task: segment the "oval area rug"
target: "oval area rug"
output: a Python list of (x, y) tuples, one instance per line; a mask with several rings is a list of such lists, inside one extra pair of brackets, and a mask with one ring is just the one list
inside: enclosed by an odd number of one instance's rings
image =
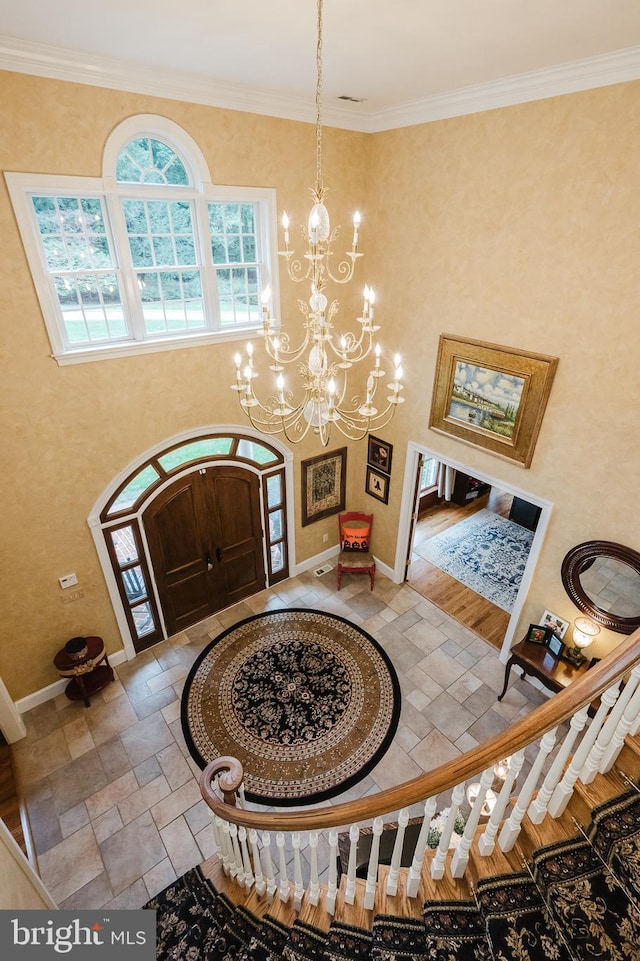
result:
[(197, 658), (187, 678), (182, 695), (182, 725), (189, 751), (201, 768), (218, 756), (229, 755), (242, 761), (246, 799), (269, 805), (300, 805), (329, 799), (353, 785), (377, 764), (391, 744), (398, 723), (401, 700), (398, 678), (388, 656), (371, 636), (341, 617), (307, 609), (289, 609), (263, 613), (246, 619), (221, 633)]

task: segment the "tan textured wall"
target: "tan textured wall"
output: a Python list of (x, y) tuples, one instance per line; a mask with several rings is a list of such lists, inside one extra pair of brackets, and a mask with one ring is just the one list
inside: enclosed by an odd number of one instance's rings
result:
[[(640, 146), (640, 86), (637, 82), (381, 134), (373, 138), (371, 179), (375, 194), (374, 232), (378, 239), (370, 257), (383, 311), (406, 359), (407, 395), (411, 400), (386, 434), (401, 454), (408, 439), (554, 503), (555, 510), (519, 628), (536, 621), (547, 607), (571, 621), (577, 612), (560, 585), (560, 564), (567, 550), (577, 543), (594, 538), (618, 541), (640, 550), (640, 528), (634, 508), (640, 462), (640, 390), (636, 374), (640, 361), (640, 327), (637, 308), (640, 289), (640, 198), (636, 160)], [(439, 334), (449, 333), (557, 356), (559, 364), (532, 464), (528, 470), (427, 429)], [(399, 480), (394, 475), (389, 510), (377, 522), (390, 545), (398, 518)], [(617, 636), (603, 631), (600, 642), (615, 642)]]
[[(554, 502), (557, 507), (522, 621), (536, 620), (545, 606), (570, 619), (575, 614), (559, 583), (559, 566), (568, 547), (594, 536), (640, 546), (632, 508), (638, 464), (638, 326), (639, 198), (635, 161), (640, 143), (640, 85), (630, 84), (369, 137), (342, 131), (325, 131), (325, 173), (333, 219), (347, 226), (354, 205), (363, 211), (363, 248), (368, 256), (361, 277), (375, 286), (386, 346), (404, 353), (408, 403), (382, 436), (395, 444), (390, 504), (385, 508), (363, 494), (366, 443), (349, 449), (348, 504), (376, 510), (376, 549), (385, 562), (393, 564), (406, 443), (410, 439)], [(4, 599), (0, 643), (0, 672), (13, 698), (21, 698), (57, 679), (50, 661), (58, 647), (74, 634), (101, 633), (112, 652), (121, 644), (86, 519), (97, 496), (116, 473), (141, 452), (176, 432), (212, 423), (241, 421), (224, 375), (235, 347), (229, 344), (60, 368), (53, 359), (4, 183), (0, 181), (0, 246), (6, 282), (1, 287), (3, 459), (4, 509), (0, 566)], [(181, 124), (202, 148), (215, 182), (275, 186), (279, 208), (298, 221), (307, 214), (307, 189), (316, 174), (313, 126), (13, 74), (2, 75), (5, 122), (0, 133), (0, 166), (3, 170), (100, 175), (103, 143), (117, 122), (138, 112), (159, 113)], [(530, 471), (427, 430), (435, 352), (442, 331), (557, 355), (561, 362)], [(323, 551), (322, 533), (335, 534), (335, 517), (297, 531), (298, 561)], [(86, 597), (73, 604), (61, 605), (57, 577), (76, 570)], [(295, 318), (301, 289), (282, 281), (284, 313)], [(296, 451), (296, 497), (299, 491), (299, 459), (318, 453), (310, 441)], [(339, 293), (347, 315), (360, 297), (346, 291)]]
[[(86, 519), (98, 495), (118, 472), (147, 448), (176, 433), (209, 424), (246, 422), (228, 385), (233, 382), (233, 343), (62, 367), (50, 358), (50, 348), (4, 180), (0, 182), (0, 241), (5, 282), (0, 287), (0, 317), (3, 345), (0, 385), (3, 426), (2, 487), (4, 499), (0, 569), (4, 589), (0, 645), (0, 674), (14, 700), (25, 696), (58, 679), (51, 659), (71, 636), (98, 633), (106, 639), (108, 652), (122, 648), (120, 637)], [(310, 203), (308, 189), (315, 179), (315, 131), (314, 126), (14, 74), (1, 75), (5, 118), (0, 135), (0, 168), (4, 171), (35, 172), (100, 176), (105, 138), (120, 121), (136, 113), (158, 113), (180, 124), (199, 143), (215, 183), (276, 187), (279, 211), (286, 208), (293, 223), (307, 217)], [(365, 197), (364, 135), (328, 130), (325, 135), (324, 172), (334, 210), (350, 218), (350, 197)], [(298, 536), (299, 559), (323, 551), (322, 532), (329, 531), (334, 538), (335, 517), (303, 529)], [(75, 571), (86, 596), (63, 606), (57, 577)], [(309, 295), (305, 288), (282, 283), (283, 305), (298, 326), (297, 297)], [(295, 451), (297, 480), (299, 459), (318, 453), (311, 439)]]

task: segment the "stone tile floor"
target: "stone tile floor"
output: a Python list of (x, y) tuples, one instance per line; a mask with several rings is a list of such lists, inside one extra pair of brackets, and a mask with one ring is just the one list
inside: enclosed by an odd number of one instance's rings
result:
[(180, 699), (184, 680), (196, 656), (221, 631), (255, 612), (286, 607), (312, 607), (345, 617), (371, 634), (389, 654), (397, 671), (403, 697), (400, 721), (392, 747), (372, 772), (334, 802), (371, 794), (415, 776), (467, 751), (529, 711), (546, 697), (542, 692), (514, 675), (503, 702), (496, 701), (505, 675), (496, 650), (405, 585), (397, 585), (378, 573), (374, 592), (369, 591), (369, 578), (347, 576), (338, 594), (333, 571), (320, 577), (308, 572), (238, 604), (165, 641), (116, 668), (117, 680), (93, 697), (89, 709), (61, 695), (26, 714), (27, 737), (14, 745), (15, 764), (25, 792), (41, 876), (60, 908), (138, 908), (168, 883), (215, 852), (210, 816), (197, 784), (199, 769), (188, 753), (180, 724)]

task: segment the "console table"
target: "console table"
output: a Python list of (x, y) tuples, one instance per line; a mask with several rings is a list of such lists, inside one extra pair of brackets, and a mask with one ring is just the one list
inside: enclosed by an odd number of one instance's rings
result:
[(522, 640), (511, 649), (510, 656), (505, 669), (504, 685), (501, 694), (497, 697), (498, 701), (502, 700), (507, 690), (511, 670), (514, 664), (521, 668), (523, 677), (530, 675), (535, 677), (546, 687), (556, 693), (568, 687), (573, 681), (587, 670), (589, 661), (585, 661), (582, 665), (577, 666), (551, 653), (546, 646)]
[(87, 653), (81, 658), (72, 659), (64, 648), (58, 652), (54, 658), (54, 664), (60, 676), (71, 678), (66, 688), (66, 696), (71, 700), (83, 700), (86, 707), (90, 707), (90, 695), (100, 690), (114, 679), (114, 673), (108, 661), (103, 639), (97, 636), (87, 636), (86, 640), (87, 644)]

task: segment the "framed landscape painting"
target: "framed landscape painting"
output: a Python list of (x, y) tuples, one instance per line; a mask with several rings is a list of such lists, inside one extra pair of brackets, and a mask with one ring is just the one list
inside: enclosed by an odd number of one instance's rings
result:
[(347, 447), (332, 452), (321, 454), (303, 461), (301, 465), (302, 475), (302, 527), (341, 511), (345, 507)]
[(489, 451), (526, 467), (530, 465), (558, 362), (558, 358), (448, 335), (441, 335), (439, 345), (429, 427)]

